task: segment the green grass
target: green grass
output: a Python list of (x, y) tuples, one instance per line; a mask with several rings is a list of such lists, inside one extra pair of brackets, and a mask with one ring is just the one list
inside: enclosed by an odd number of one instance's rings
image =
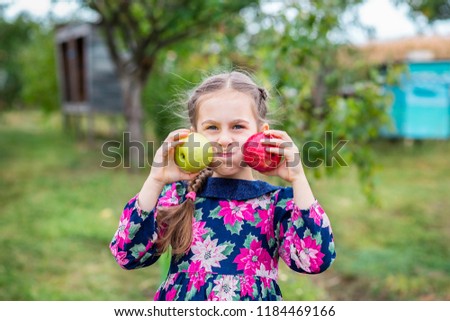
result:
[(450, 179), (448, 163), (450, 152), (450, 141), (431, 141), (409, 146), (399, 143), (379, 142), (374, 145), (379, 169), (377, 173), (377, 197), (380, 201), (380, 206), (369, 207), (359, 188), (355, 169), (351, 167), (341, 169), (339, 177), (328, 178), (314, 183), (314, 190), (331, 219), (336, 242), (337, 259), (332, 269), (317, 277), (317, 283), (325, 289), (327, 294), (326, 298), (352, 300), (450, 300), (450, 217), (448, 216), (450, 204)]
[[(120, 213), (126, 201), (138, 191), (149, 170), (132, 174), (123, 169), (105, 169), (100, 167), (102, 156), (100, 151), (101, 141), (89, 146), (62, 132), (59, 117), (30, 113), (9, 112), (0, 114), (0, 245), (0, 300), (150, 300), (160, 281), (160, 269), (158, 265), (139, 270), (127, 271), (120, 269), (109, 252), (108, 245), (117, 226)], [(354, 167), (343, 168), (337, 176), (312, 182), (314, 192), (331, 219), (336, 241), (337, 259), (332, 268), (320, 275), (312, 276), (295, 274), (282, 264), (280, 271), (280, 286), (286, 300), (449, 300), (450, 286), (450, 216), (450, 178), (448, 172), (448, 156), (450, 152), (450, 142), (435, 141), (412, 146), (395, 143), (381, 142), (374, 146), (380, 168), (377, 177), (377, 190), (380, 206), (370, 207), (362, 194)]]

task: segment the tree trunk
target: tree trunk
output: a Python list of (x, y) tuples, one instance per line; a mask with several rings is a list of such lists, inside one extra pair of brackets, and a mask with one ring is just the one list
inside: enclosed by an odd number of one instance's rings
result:
[(145, 167), (145, 149), (143, 123), (143, 111), (141, 99), (142, 90), (144, 85), (137, 75), (123, 75), (121, 81), (125, 107), (124, 113), (127, 126), (127, 130), (123, 137), (124, 151), (124, 166), (133, 169)]

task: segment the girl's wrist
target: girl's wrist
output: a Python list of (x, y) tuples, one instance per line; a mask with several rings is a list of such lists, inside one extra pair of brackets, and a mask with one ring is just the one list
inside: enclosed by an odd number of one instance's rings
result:
[(144, 183), (139, 193), (137, 200), (140, 209), (147, 212), (152, 210), (157, 204), (158, 198), (164, 187), (164, 183), (150, 176), (149, 176)]
[(303, 171), (297, 175), (290, 180), (290, 183), (293, 185), (300, 183), (308, 182), (308, 181), (304, 172)]
[(292, 185), (294, 192), (294, 202), (298, 205), (300, 209), (308, 209), (315, 200), (315, 199), (308, 181), (306, 177), (307, 176), (303, 174), (295, 179), (292, 183)]
[(154, 188), (161, 187), (161, 190), (166, 184), (166, 183), (156, 178), (154, 178), (151, 174), (147, 179), (145, 183), (145, 184), (149, 184), (151, 186), (156, 187)]

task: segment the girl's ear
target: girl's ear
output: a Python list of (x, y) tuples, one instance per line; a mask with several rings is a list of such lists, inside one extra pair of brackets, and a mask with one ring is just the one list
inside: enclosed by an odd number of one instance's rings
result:
[(191, 132), (195, 132), (196, 131), (194, 127), (192, 126), (191, 125), (190, 130)]
[(269, 130), (269, 125), (268, 123), (264, 123), (260, 128), (260, 132), (262, 132), (266, 130)]

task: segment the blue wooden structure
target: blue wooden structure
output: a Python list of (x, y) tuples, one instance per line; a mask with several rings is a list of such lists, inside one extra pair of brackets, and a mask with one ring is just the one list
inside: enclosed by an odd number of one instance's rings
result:
[(425, 62), (407, 62), (407, 71), (403, 76), (398, 86), (388, 88), (394, 95), (394, 101), (390, 109), (390, 113), (392, 120), (393, 128), (383, 132), (385, 136), (415, 139), (446, 139), (450, 138), (450, 61), (429, 61)]

